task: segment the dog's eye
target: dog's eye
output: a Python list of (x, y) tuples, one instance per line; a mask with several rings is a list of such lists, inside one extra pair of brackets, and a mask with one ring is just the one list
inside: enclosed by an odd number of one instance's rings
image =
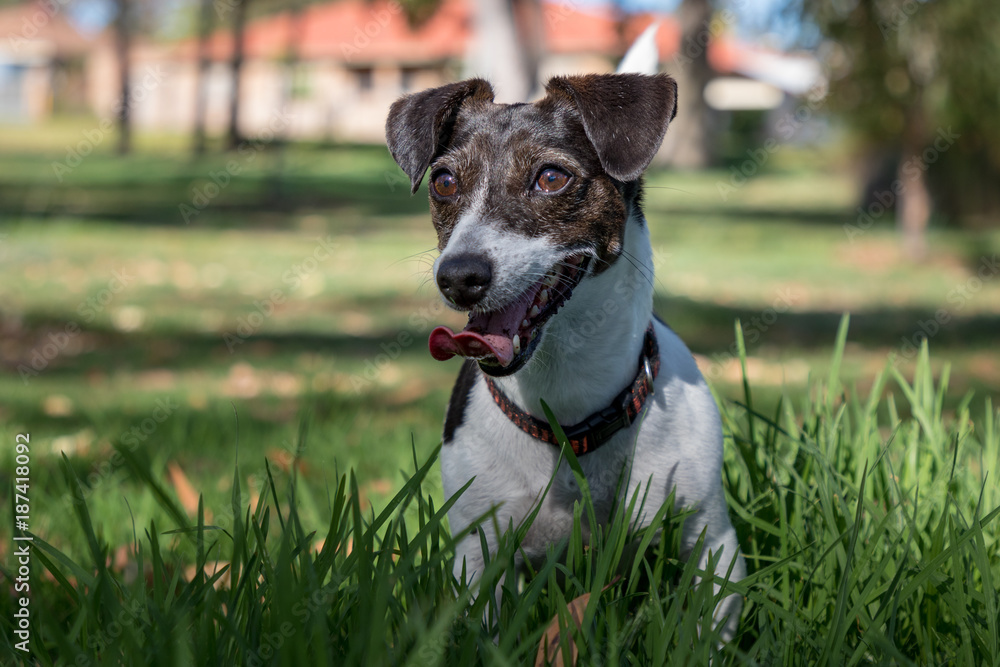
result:
[(550, 167), (543, 170), (539, 175), (535, 183), (535, 188), (547, 193), (554, 193), (563, 189), (567, 184), (572, 176), (556, 168)]
[(449, 197), (456, 194), (458, 186), (457, 178), (451, 173), (446, 171), (442, 171), (434, 177), (433, 182), (434, 191), (439, 195), (443, 197)]

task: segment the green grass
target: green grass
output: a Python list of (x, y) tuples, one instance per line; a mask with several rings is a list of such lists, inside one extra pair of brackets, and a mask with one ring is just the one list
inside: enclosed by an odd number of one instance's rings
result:
[[(461, 317), (444, 309), (426, 277), (435, 241), (424, 195), (412, 196), (384, 147), (295, 145), (238, 156), (240, 171), (212, 202), (186, 225), (179, 211), (233, 155), (192, 160), (176, 137), (137, 137), (137, 152), (124, 160), (106, 143), (60, 180), (53, 168), (89, 123), (65, 120), (44, 128), (0, 127), (0, 439), (32, 434), (32, 530), (66, 558), (52, 561), (76, 582), (75, 593), (37, 571), (39, 641), (71, 662), (58, 637), (67, 635), (97, 663), (149, 651), (149, 662), (237, 660), (296, 614), (284, 591), (317, 590), (307, 578), (323, 570), (328, 585), (337, 576), (338, 601), (310, 614), (285, 647), (329, 649), (331, 664), (342, 664), (339, 648), (359, 636), (374, 662), (423, 662), (424, 648), (452, 662), (476, 645), (484, 660), (499, 662), (490, 631), (469, 622), (445, 568), (451, 543), (443, 532), (418, 548), (419, 506), (440, 508), (444, 500), (436, 471), (396, 496), (439, 443), (442, 414), (458, 363), (435, 363), (425, 351), (426, 333), (436, 324), (461, 325)], [(803, 552), (750, 591), (743, 636), (729, 651), (775, 665), (766, 652), (796, 647), (794, 657), (832, 655), (825, 646), (797, 652), (818, 637), (827, 638), (840, 594), (823, 578), (846, 574), (875, 603), (856, 611), (849, 596), (841, 635), (859, 646), (862, 625), (876, 622), (916, 664), (940, 662), (967, 639), (974, 647), (990, 646), (992, 616), (973, 597), (968, 615), (954, 609), (961, 585), (981, 586), (984, 566), (996, 581), (994, 523), (981, 540), (962, 531), (973, 525), (980, 487), (982, 517), (998, 504), (986, 473), (996, 470), (996, 416), (987, 400), (1000, 401), (1000, 364), (995, 351), (1000, 282), (992, 275), (959, 304), (951, 296), (970, 281), (982, 257), (1000, 251), (1000, 233), (931, 228), (931, 256), (916, 265), (901, 258), (888, 216), (851, 243), (842, 227), (855, 221), (852, 178), (826, 155), (788, 149), (770, 159), (766, 170), (723, 201), (717, 183), (728, 182), (729, 171), (649, 172), (646, 205), (657, 265), (656, 308), (689, 345), (725, 409), (732, 510), (755, 569)], [(666, 540), (658, 583), (670, 580), (654, 610), (618, 583), (602, 594), (597, 624), (589, 626), (584, 659), (605, 650), (643, 656), (665, 642), (680, 662), (687, 651), (704, 651), (672, 616), (694, 624), (706, 598), (676, 586), (684, 580)], [(195, 525), (200, 495), (206, 522), (234, 534), (243, 515), (242, 573), (279, 568), (247, 581), (237, 599), (196, 583), (197, 532), (167, 532)], [(548, 574), (516, 595), (537, 595), (505, 612), (524, 629), (502, 649), (515, 663), (531, 658), (535, 641), (562, 599), (597, 590), (594, 576), (552, 565), (566, 579), (560, 593), (547, 589)], [(861, 566), (840, 571), (863, 553), (911, 582), (938, 553), (957, 559), (980, 573), (959, 579), (958, 560), (933, 564), (945, 577), (908, 592), (899, 614), (877, 620), (872, 606), (891, 603), (902, 593)], [(315, 563), (320, 542), (344, 553), (349, 542), (383, 570), (361, 570), (361, 559)], [(129, 611), (129, 634), (91, 646), (104, 636), (120, 605), (141, 602), (143, 623)], [(951, 320), (931, 337), (929, 359), (917, 364), (920, 326), (944, 308)], [(408, 562), (431, 581), (387, 590), (381, 576)], [(260, 541), (243, 514), (233, 511), (233, 490), (240, 488), (242, 506), (271, 508)], [(13, 447), (0, 451), (0, 506), (12, 506)], [(831, 547), (854, 522), (859, 496), (863, 513), (854, 555)], [(202, 538), (217, 543), (209, 561), (233, 562), (233, 542), (220, 531), (210, 530)], [(68, 343), (26, 378), (18, 370), (55, 339)], [(837, 320), (853, 312), (851, 337), (841, 355), (831, 354)], [(74, 497), (82, 495), (105, 556), (96, 555)], [(343, 534), (326, 535), (344, 478)], [(228, 337), (262, 310), (271, 313), (235, 344)], [(892, 553), (875, 551), (890, 529), (907, 538)], [(315, 546), (280, 560), (282, 540)], [(334, 249), (313, 268), (304, 268), (322, 240)], [(733, 322), (740, 318), (746, 339), (745, 357), (735, 346)], [(0, 534), (0, 562), (9, 567), (13, 542)], [(876, 509), (893, 510), (884, 525), (871, 525)], [(124, 289), (110, 290), (117, 271), (130, 277)], [(911, 397), (894, 372), (920, 386)], [(364, 539), (361, 533), (388, 509), (385, 520)], [(832, 374), (848, 389), (826, 392)], [(770, 313), (778, 298), (790, 299), (789, 309)], [(954, 538), (968, 535), (962, 549), (947, 551)], [(753, 387), (751, 423), (744, 379)], [(597, 551), (577, 554), (574, 570)], [(165, 580), (151, 573), (162, 557)], [(308, 424), (308, 437), (301, 441), (298, 424)], [(80, 333), (62, 338), (70, 322)]]
[[(124, 434), (149, 419), (159, 400), (179, 405), (142, 444), (159, 472), (176, 463), (214, 507), (228, 492), (237, 410), (241, 421), (241, 479), (259, 493), (262, 457), (289, 458), (298, 414), (311, 414), (313, 435), (302, 484), (318, 493), (337, 469), (355, 468), (365, 500), (380, 508), (398, 485), (396, 463), (407, 458), (412, 437), (422, 458), (434, 447), (457, 362), (437, 363), (426, 353), (426, 336), (437, 323), (461, 327), (462, 317), (444, 308), (427, 278), (435, 240), (422, 195), (411, 197), (385, 148), (292, 146), (283, 155), (264, 149), (190, 225), (184, 225), (176, 208), (230, 159), (222, 154), (194, 162), (176, 144), (140, 142), (138, 155), (122, 160), (102, 148), (59, 182), (50, 167), (76, 130), (67, 125), (50, 134), (0, 128), (0, 356), (7, 372), (0, 375), (0, 439), (30, 431), (40, 445), (37, 464), (42, 507), (64, 507), (56, 471), (63, 452), (83, 479), (96, 473), (103, 480), (89, 497), (115, 545), (129, 541), (122, 490), (149, 516), (164, 520), (149, 492), (135, 485), (123, 466), (107, 467)], [(968, 390), (1000, 400), (1000, 364), (995, 349), (1000, 307), (1000, 279), (989, 279), (958, 309), (947, 295), (970, 278), (978, 255), (1000, 251), (1000, 234), (932, 229), (932, 256), (922, 265), (900, 259), (892, 231), (883, 223), (849, 244), (841, 225), (851, 221), (851, 180), (833, 169), (802, 168), (790, 152), (724, 202), (716, 187), (728, 172), (650, 172), (646, 202), (657, 268), (656, 309), (687, 342), (719, 396), (732, 400), (743, 392), (731, 324), (740, 317), (746, 328), (748, 372), (762, 409), (770, 411), (784, 395), (796, 400), (807, 395), (809, 379), (829, 372), (831, 331), (843, 311), (853, 312), (852, 340), (840, 368), (842, 376), (864, 393), (891, 355), (909, 352), (898, 368), (911, 375), (916, 347), (905, 347), (939, 308), (948, 309), (953, 318), (930, 340), (935, 375), (949, 362), (953, 369), (944, 407), (951, 417)], [(75, 556), (84, 549), (65, 511), (41, 511), (37, 528)], [(35, 375), (20, 373), (72, 321), (82, 331)], [(235, 345), (226, 341), (261, 310), (272, 313)], [(320, 241), (334, 247), (327, 259), (308, 265)], [(115, 271), (130, 277), (123, 290), (110, 291)]]
[[(86, 556), (73, 560), (38, 535), (32, 549), (32, 654), (39, 664), (454, 665), (531, 663), (549, 621), (559, 618), (564, 652), (575, 643), (581, 664), (704, 664), (716, 652), (716, 637), (706, 629), (715, 600), (711, 586), (694, 584), (694, 565), (676, 561), (679, 515), (658, 514), (659, 542), (651, 530), (628, 535), (621, 506), (608, 526), (594, 534), (590, 548), (583, 548), (579, 520), (593, 510), (584, 491), (564, 558), (554, 552), (537, 571), (523, 578), (511, 570), (520, 526), (505, 539), (477, 589), (455, 581), (449, 572), (454, 542), (444, 519), (447, 508), (427, 481), (434, 476), (435, 455), (414, 461), (402, 487), (378, 514), (365, 508), (354, 471), (333, 476), (324, 499), (306, 498), (296, 479), (265, 474), (265, 487), (255, 502), (249, 502), (237, 467), (228, 499), (213, 509), (227, 520), (211, 524), (205, 504), (191, 520), (143, 454), (121, 450), (127, 468), (156, 498), (167, 520), (144, 521), (135, 509), (126, 565), (106, 566), (112, 550), (87, 503), (72, 504), (74, 528), (88, 544)], [(725, 485), (750, 576), (725, 588), (747, 598), (738, 636), (722, 648), (715, 664), (818, 665), (1000, 665), (1000, 622), (996, 593), (1000, 567), (997, 533), (1000, 493), (992, 480), (1000, 467), (1000, 414), (989, 401), (963, 400), (952, 418), (942, 416), (948, 373), (934, 381), (925, 347), (911, 379), (890, 368), (873, 380), (879, 390), (867, 397), (846, 390), (838, 376), (848, 329), (843, 321), (829, 374), (799, 404), (783, 403), (771, 414), (757, 412), (750, 382), (741, 400), (722, 402), (726, 439)], [(2, 600), (5, 649), (12, 650), (11, 597)], [(579, 626), (570, 619), (567, 603), (589, 592)], [(299, 456), (307, 460), (312, 435), (304, 428), (298, 437)], [(81, 482), (66, 460), (62, 476), (69, 489)], [(318, 504), (321, 521), (303, 519), (302, 505)], [(499, 609), (491, 592), (503, 574), (507, 581)]]

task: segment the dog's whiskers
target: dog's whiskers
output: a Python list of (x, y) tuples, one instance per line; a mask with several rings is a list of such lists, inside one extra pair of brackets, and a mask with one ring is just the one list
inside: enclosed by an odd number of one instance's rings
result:
[(655, 288), (654, 280), (655, 276), (653, 267), (646, 266), (637, 258), (626, 250), (622, 250), (622, 255), (627, 260), (646, 281), (650, 286)]
[(432, 264), (434, 259), (428, 256), (437, 251), (437, 248), (430, 248), (401, 258), (390, 264), (390, 266), (394, 266), (403, 262), (411, 260), (416, 261), (430, 261)]
[(693, 195), (693, 192), (674, 187), (666, 186), (652, 186), (647, 184), (643, 184), (643, 189), (662, 189), (669, 190), (677, 192), (688, 195)]

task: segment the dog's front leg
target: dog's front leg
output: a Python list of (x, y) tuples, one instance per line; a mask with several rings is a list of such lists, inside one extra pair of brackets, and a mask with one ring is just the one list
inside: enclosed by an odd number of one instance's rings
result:
[[(464, 575), (464, 582), (470, 586), (481, 578), (485, 565), (485, 560), (481, 546), (480, 533), (476, 531), (463, 537), (456, 545), (455, 557), (453, 572), (456, 580), (461, 583)], [(495, 554), (495, 545), (491, 551)], [(487, 536), (487, 544), (491, 540)]]
[[(486, 568), (487, 554), (491, 563), (496, 558), (498, 550), (495, 532), (485, 527), (464, 537), (457, 544), (453, 572), (456, 581), (473, 589), (481, 581)], [(495, 607), (487, 603), (483, 611), (483, 622), (489, 628), (492, 621), (498, 621), (506, 574), (506, 570), (498, 576), (494, 591)], [(523, 560), (520, 553), (515, 553), (515, 571), (520, 568)], [(481, 586), (473, 594), (473, 601), (483, 593)], [(488, 554), (483, 551), (483, 535), (485, 537)], [(499, 635), (495, 635), (493, 639), (498, 640)], [(491, 618), (491, 608), (494, 614)]]
[[(736, 533), (729, 520), (720, 487), (718, 496), (706, 500), (695, 516), (689, 518), (684, 524), (683, 543), (686, 553), (682, 554), (685, 559), (698, 556), (698, 570), (711, 572), (717, 577), (725, 577), (729, 572), (729, 581), (738, 582), (746, 575), (745, 562), (740, 552)], [(732, 593), (719, 602), (714, 611), (713, 617), (716, 623), (725, 622), (717, 628), (724, 642), (729, 642), (734, 637), (738, 626), (743, 603), (742, 595)], [(703, 529), (706, 533), (701, 554), (692, 553)], [(721, 585), (717, 583), (713, 587), (716, 595), (721, 591)], [(695, 585), (701, 584), (701, 577), (696, 577)]]

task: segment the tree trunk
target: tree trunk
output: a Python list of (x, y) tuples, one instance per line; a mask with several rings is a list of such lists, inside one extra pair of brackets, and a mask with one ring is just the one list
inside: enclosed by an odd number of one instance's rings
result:
[(539, 71), (544, 53), (546, 17), (540, 0), (512, 0), (515, 23), (519, 40), (519, 45), (523, 53), (523, 68), (527, 92), (526, 101), (541, 92), (539, 77)]
[(668, 72), (678, 81), (678, 112), (666, 137), (659, 162), (665, 162), (679, 168), (690, 169), (704, 168), (710, 164), (712, 155), (710, 127), (711, 111), (704, 99), (704, 90), (713, 76), (707, 55), (711, 29), (712, 8), (710, 0), (683, 0), (678, 12), (682, 33), (680, 48)]
[[(288, 9), (288, 29), (285, 53), (283, 77), (280, 104), (278, 112), (283, 115), (287, 113), (295, 97), (296, 71), (300, 57), (299, 49), (304, 25), (302, 20), (303, 0), (291, 0)], [(290, 139), (290, 124), (286, 123), (275, 134), (275, 147), (273, 168), (268, 171), (269, 201), (274, 207), (283, 208), (290, 198), (286, 196), (285, 171), (287, 145)]]
[[(292, 103), (294, 97), (296, 80), (296, 70), (300, 61), (299, 46), (303, 33), (302, 11), (302, 0), (291, 0), (288, 12), (288, 31), (285, 51), (284, 76), (280, 112), (284, 114)], [(288, 140), (289, 124), (285, 124), (280, 133), (280, 143)]]
[(244, 39), (247, 5), (250, 0), (233, 0), (234, 13), (232, 29), (233, 48), (231, 68), (230, 110), (227, 147), (231, 150), (235, 150), (241, 142), (241, 136), (239, 130), (239, 118), (241, 73), (244, 57)]
[(131, 12), (129, 0), (116, 0), (117, 14), (115, 22), (115, 35), (116, 53), (118, 61), (119, 87), (120, 95), (117, 116), (119, 131), (117, 150), (118, 155), (124, 155), (129, 153), (131, 149), (130, 73)]
[(905, 116), (906, 120), (902, 136), (902, 149), (897, 172), (897, 181), (900, 189), (896, 203), (896, 225), (901, 235), (904, 253), (910, 260), (921, 261), (927, 254), (926, 232), (931, 212), (931, 201), (926, 178), (926, 165), (923, 161), (922, 153), (925, 146), (924, 139), (924, 125), (921, 109), (921, 102), (918, 96), (918, 101)]
[(474, 35), (466, 65), (466, 76), (481, 76), (487, 78), (494, 85), (496, 101), (510, 103), (525, 102), (533, 91), (537, 77), (537, 64), (531, 63), (531, 54), (537, 53), (537, 45), (528, 43), (523, 32), (519, 27), (515, 12), (515, 0), (478, 0), (473, 3), (474, 11), (473, 21)]
[(213, 0), (201, 0), (198, 30), (198, 56), (194, 118), (193, 152), (197, 156), (204, 155), (206, 148), (206, 118), (208, 99), (208, 79), (211, 63), (209, 51), (209, 42), (212, 26)]

